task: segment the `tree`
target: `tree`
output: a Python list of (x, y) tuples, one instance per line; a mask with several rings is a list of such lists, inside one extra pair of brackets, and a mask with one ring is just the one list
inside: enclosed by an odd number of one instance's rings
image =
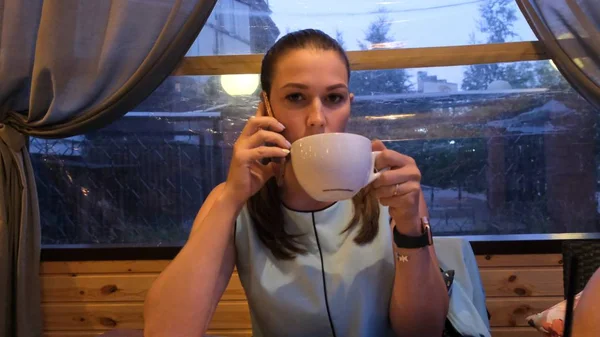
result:
[[(393, 41), (392, 37), (388, 35), (391, 27), (391, 24), (385, 10), (378, 11), (381, 13), (375, 21), (370, 23), (369, 27), (365, 34), (365, 41), (370, 43), (371, 45), (380, 43), (389, 42)], [(363, 50), (369, 49), (365, 42), (358, 41), (359, 46)]]
[(488, 34), (487, 43), (503, 43), (510, 39), (518, 36), (513, 30), (515, 21), (517, 20), (515, 4), (515, 0), (489, 0), (481, 4), (480, 7), (481, 18), (478, 22), (478, 27), (481, 32)]
[(535, 69), (537, 78), (538, 86), (544, 88), (560, 90), (572, 90), (571, 86), (568, 82), (550, 62), (540, 62)]
[[(508, 82), (512, 88), (527, 88), (540, 87), (552, 89), (566, 90), (570, 89), (570, 85), (550, 63), (546, 62), (518, 62), (520, 63), (471, 65), (465, 70), (463, 82), (461, 86), (463, 90), (485, 90), (490, 83), (496, 80), (503, 80)], [(516, 3), (512, 0), (489, 0), (480, 5), (481, 18), (478, 22), (479, 32), (486, 35), (486, 41), (477, 41), (475, 34), (470, 35), (471, 44), (486, 43), (503, 43), (508, 42), (519, 36), (514, 30), (514, 24), (517, 20)]]
[[(391, 69), (389, 70), (382, 70), (360, 71), (353, 73), (350, 85), (352, 91), (357, 95), (369, 95), (397, 93), (407, 92), (411, 89), (410, 76), (404, 69)], [(380, 14), (375, 21), (370, 23), (366, 32), (364, 41), (357, 41), (362, 50), (380, 48), (376, 45), (385, 42), (390, 42), (394, 40), (390, 33), (391, 24), (385, 10), (379, 10)]]
[(134, 111), (145, 111), (152, 112), (161, 111), (178, 112), (196, 110), (202, 109), (207, 103), (207, 94), (202, 90), (203, 86), (202, 82), (195, 78), (190, 76), (170, 76), (164, 80), (158, 88), (140, 104), (135, 107)]
[[(501, 64), (489, 64), (471, 65), (465, 70), (463, 82), (461, 86), (463, 90), (485, 90), (489, 84), (496, 80), (503, 80), (508, 82), (512, 88), (526, 88), (536, 86), (535, 72), (531, 63)], [(487, 35), (485, 43), (504, 43), (510, 41), (519, 35), (514, 32), (514, 24), (517, 19), (516, 12), (516, 5), (514, 0), (489, 0), (480, 5), (481, 18), (478, 22), (478, 28), (480, 32)], [(470, 38), (472, 44), (482, 43), (477, 40), (473, 33)]]
[(338, 29), (336, 29), (336, 38), (335, 36), (336, 41), (340, 44), (341, 47), (345, 49), (346, 48), (345, 43), (343, 36), (343, 33)]

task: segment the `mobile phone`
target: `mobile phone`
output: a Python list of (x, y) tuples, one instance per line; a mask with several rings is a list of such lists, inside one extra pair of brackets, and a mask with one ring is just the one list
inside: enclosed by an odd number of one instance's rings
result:
[(272, 117), (274, 117), (274, 114), (273, 114), (271, 105), (267, 95), (265, 91), (261, 91), (261, 99), (264, 105), (267, 116)]
[[(289, 153), (288, 156), (283, 158), (278, 157), (274, 158), (266, 158), (262, 160), (262, 164), (267, 165), (270, 161), (280, 164), (275, 178), (278, 186), (282, 186), (285, 172), (285, 167)], [(275, 118), (274, 116), (272, 108), (266, 92), (262, 91), (261, 94), (261, 99), (263, 103), (267, 116)], [(276, 144), (266, 143), (265, 146), (277, 146)]]
[[(260, 97), (264, 107), (267, 116), (275, 118), (274, 117), (274, 116), (270, 102), (267, 95), (265, 91), (261, 91)], [(281, 163), (281, 158), (265, 158), (261, 161), (263, 165), (265, 165), (272, 161), (277, 163)], [(271, 143), (267, 143), (264, 145), (269, 146), (276, 146), (276, 144)]]

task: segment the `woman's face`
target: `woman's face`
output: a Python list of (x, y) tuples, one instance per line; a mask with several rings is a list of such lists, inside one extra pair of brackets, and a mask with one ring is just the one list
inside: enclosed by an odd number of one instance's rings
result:
[(333, 132), (343, 132), (350, 114), (350, 108), (353, 97), (348, 90), (348, 78), (346, 66), (337, 52), (311, 49), (299, 49), (290, 51), (279, 58), (275, 66), (270, 95), (270, 101), (274, 115), (286, 128), (283, 135), (291, 142), (303, 137), (315, 134)]

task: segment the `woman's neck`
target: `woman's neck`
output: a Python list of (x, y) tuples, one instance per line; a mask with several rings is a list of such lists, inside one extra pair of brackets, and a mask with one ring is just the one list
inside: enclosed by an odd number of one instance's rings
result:
[(284, 205), (291, 209), (301, 211), (313, 211), (326, 208), (332, 204), (331, 202), (321, 202), (316, 200), (309, 196), (299, 183), (293, 171), (291, 161), (289, 161), (285, 164), (284, 173), (283, 186), (281, 186), (281, 198)]

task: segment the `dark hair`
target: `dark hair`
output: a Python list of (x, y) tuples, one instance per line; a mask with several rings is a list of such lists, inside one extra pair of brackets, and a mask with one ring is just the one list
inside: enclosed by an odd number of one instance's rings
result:
[(305, 29), (286, 34), (275, 43), (266, 53), (262, 61), (260, 78), (262, 90), (270, 97), (271, 86), (274, 75), (274, 69), (278, 59), (291, 50), (306, 49), (311, 48), (316, 50), (329, 51), (333, 51), (337, 52), (346, 67), (349, 81), (350, 75), (350, 64), (347, 56), (342, 46), (334, 39), (320, 30), (310, 29)]
[[(272, 178), (254, 195), (248, 200), (247, 205), (249, 213), (258, 236), (261, 241), (272, 253), (278, 259), (293, 259), (296, 255), (305, 253), (306, 249), (298, 240), (298, 236), (285, 231), (283, 207), (278, 186), (275, 178)], [(271, 86), (274, 75), (274, 69), (278, 59), (291, 50), (311, 48), (318, 50), (331, 51), (337, 52), (348, 70), (348, 81), (350, 77), (350, 64), (347, 56), (341, 45), (334, 39), (321, 31), (312, 29), (307, 29), (286, 34), (273, 45), (263, 58), (261, 72), (261, 81), (262, 89), (270, 96)], [(370, 242), (377, 236), (379, 227), (379, 202), (372, 192), (370, 187), (366, 187), (353, 198), (354, 214), (352, 219), (344, 231), (348, 231), (354, 227), (362, 220), (362, 224), (358, 234), (354, 240), (357, 244), (365, 244)]]

